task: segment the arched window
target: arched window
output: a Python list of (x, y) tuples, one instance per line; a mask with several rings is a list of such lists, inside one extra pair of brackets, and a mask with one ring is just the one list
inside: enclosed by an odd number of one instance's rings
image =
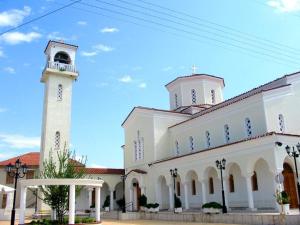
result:
[(251, 122), (249, 118), (246, 118), (245, 120), (246, 134), (248, 138), (251, 137), (252, 137), (252, 129)]
[(258, 186), (257, 175), (255, 171), (254, 172), (251, 178), (252, 184), (252, 191), (258, 191)]
[(175, 108), (178, 108), (178, 98), (177, 94), (174, 95), (175, 99)]
[(70, 64), (71, 62), (69, 55), (66, 53), (61, 51), (57, 53), (56, 53), (54, 57), (54, 62), (64, 63), (65, 64)]
[(196, 104), (196, 93), (195, 89), (193, 89), (191, 90), (192, 104)]
[(211, 176), (209, 179), (209, 194), (214, 194), (214, 186), (213, 179)]
[(281, 133), (284, 133), (285, 131), (285, 127), (284, 118), (282, 114), (279, 114), (278, 118), (279, 120), (279, 128)]
[(64, 87), (60, 84), (58, 85), (57, 94), (57, 100), (60, 101), (62, 100), (63, 88)]
[(224, 124), (224, 131), (225, 143), (229, 143), (230, 142), (230, 138), (229, 127), (227, 123), (225, 126)]
[(192, 136), (189, 137), (190, 146), (190, 150), (193, 151), (194, 151), (194, 140)]
[(55, 149), (59, 149), (60, 147), (60, 133), (58, 130), (55, 134), (55, 138), (54, 143)]
[(196, 182), (193, 178), (191, 186), (192, 190), (190, 191), (192, 191), (192, 195), (196, 195)]
[(133, 142), (134, 146), (134, 158), (136, 162), (138, 159), (138, 155), (137, 142), (135, 141)]
[(175, 145), (176, 155), (179, 155), (180, 153), (179, 149), (179, 145), (178, 141), (175, 141)]
[(234, 191), (235, 193), (234, 179), (233, 175), (231, 173), (229, 176), (229, 192), (233, 193)]
[(209, 131), (206, 131), (206, 142), (207, 148), (210, 148), (211, 146), (211, 140)]
[(212, 104), (215, 104), (216, 101), (215, 96), (215, 90), (211, 90), (211, 100)]

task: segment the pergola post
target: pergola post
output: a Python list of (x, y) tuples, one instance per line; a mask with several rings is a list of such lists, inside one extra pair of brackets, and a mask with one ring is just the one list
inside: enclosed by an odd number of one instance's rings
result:
[(75, 185), (73, 184), (71, 184), (69, 188), (69, 222), (67, 223), (71, 224), (74, 224), (75, 222)]
[(95, 210), (96, 222), (100, 222), (100, 187), (96, 187), (95, 194)]
[(24, 224), (25, 222), (25, 218), (26, 202), (26, 196), (27, 188), (23, 186), (21, 186), (20, 191), (20, 205), (19, 220), (19, 224)]

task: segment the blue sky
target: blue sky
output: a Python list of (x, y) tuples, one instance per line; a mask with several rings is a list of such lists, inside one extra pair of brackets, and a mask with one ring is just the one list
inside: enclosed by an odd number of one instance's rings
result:
[[(297, 51), (300, 47), (300, 0), (232, 0), (222, 1), (216, 0), (204, 1), (190, 0), (186, 1), (174, 0), (132, 0), (129, 5), (127, 0), (83, 0), (73, 6), (0, 36), (0, 160), (29, 151), (39, 151), (43, 97), (43, 84), (39, 82), (42, 70), (45, 64), (44, 49), (49, 39), (56, 39), (78, 45), (77, 64), (80, 74), (78, 82), (74, 83), (72, 113), (72, 149), (80, 155), (87, 155), (89, 166), (123, 167), (121, 144), (125, 141), (121, 124), (133, 107), (139, 105), (158, 108), (168, 109), (168, 95), (165, 84), (178, 76), (191, 74), (193, 63), (198, 67), (197, 73), (206, 73), (224, 77), (226, 85), (224, 95), (228, 98), (288, 73), (300, 71), (300, 57)], [(69, 1), (47, 0), (7, 1), (0, 1), (0, 33), (71, 2)]]

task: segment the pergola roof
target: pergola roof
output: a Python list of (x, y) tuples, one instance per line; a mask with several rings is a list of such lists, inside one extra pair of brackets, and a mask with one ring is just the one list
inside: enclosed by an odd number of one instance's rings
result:
[(33, 186), (52, 185), (72, 185), (85, 186), (102, 187), (102, 185), (104, 181), (100, 179), (99, 180), (91, 179), (77, 179), (68, 178), (64, 179), (28, 179), (20, 180), (21, 187), (22, 186)]

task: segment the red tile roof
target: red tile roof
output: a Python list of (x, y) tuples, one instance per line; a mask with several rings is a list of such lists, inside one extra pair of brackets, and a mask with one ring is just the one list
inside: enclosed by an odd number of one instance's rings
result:
[(89, 174), (110, 174), (123, 175), (124, 173), (124, 169), (107, 168), (83, 168), (84, 172), (84, 173)]
[(0, 167), (3, 167), (10, 163), (13, 164), (15, 163), (17, 159), (20, 159), (23, 165), (24, 164), (25, 164), (30, 167), (38, 167), (39, 165), (39, 161), (40, 153), (38, 152), (29, 152), (29, 153), (11, 158), (0, 162)]

